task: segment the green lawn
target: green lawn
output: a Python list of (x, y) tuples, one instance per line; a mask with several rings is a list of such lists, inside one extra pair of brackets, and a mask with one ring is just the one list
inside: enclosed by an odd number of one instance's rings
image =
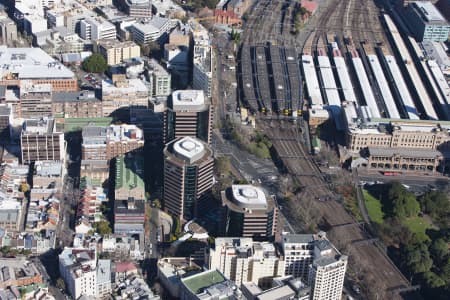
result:
[(429, 240), (429, 238), (426, 234), (426, 229), (431, 228), (431, 224), (428, 221), (421, 217), (417, 216), (417, 217), (408, 218), (403, 221), (403, 224), (409, 228), (413, 233), (416, 233), (421, 240)]
[(383, 223), (384, 214), (382, 210), (381, 202), (370, 194), (367, 190), (363, 190), (364, 199), (365, 205), (366, 207), (370, 218), (373, 222), (381, 224)]

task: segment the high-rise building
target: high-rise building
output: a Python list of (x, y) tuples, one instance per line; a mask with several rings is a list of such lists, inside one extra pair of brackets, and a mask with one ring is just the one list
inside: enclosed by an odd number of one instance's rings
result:
[(259, 187), (251, 185), (234, 185), (222, 192), (222, 202), (225, 208), (224, 229), (228, 236), (233, 236), (252, 237), (255, 239), (271, 239), (275, 237), (278, 225), (278, 210), (272, 198), (267, 196), (265, 191)]
[(212, 89), (212, 80), (213, 52), (211, 48), (211, 42), (208, 31), (200, 24), (196, 22), (192, 22), (191, 25), (193, 28), (193, 39), (194, 43), (193, 60), (193, 76), (192, 74), (194, 88), (203, 90), (207, 97), (211, 97)]
[(198, 214), (200, 207), (205, 204), (205, 200), (209, 198), (211, 189), (213, 182), (213, 170), (214, 160), (212, 156), (212, 152), (208, 145), (198, 139), (190, 137), (184, 137), (176, 140), (168, 144), (164, 150), (164, 210), (170, 214), (183, 220), (190, 220)]
[(102, 39), (106, 40), (107, 39), (116, 39), (116, 27), (112, 23), (101, 17), (97, 17), (95, 18), (88, 18), (81, 20), (80, 25), (80, 35), (82, 39), (88, 40), (92, 40), (94, 41)]
[(117, 0), (115, 4), (127, 13), (130, 17), (139, 18), (151, 18), (152, 16), (152, 1), (150, 0)]
[(151, 59), (149, 63), (148, 75), (151, 88), (151, 97), (165, 96), (169, 96), (171, 93), (171, 74), (162, 66), (155, 60)]
[(277, 254), (274, 244), (267, 242), (254, 242), (252, 238), (216, 238), (214, 246), (209, 250), (209, 269), (217, 269), (239, 286), (243, 283), (248, 282), (252, 282), (256, 284), (264, 285), (263, 281), (271, 282), (274, 277), (282, 276), (284, 271), (284, 261)]
[(144, 138), (142, 130), (135, 125), (121, 124), (123, 125), (97, 126), (87, 126), (82, 129), (82, 160), (109, 160), (120, 155), (143, 148), (144, 144)]
[(26, 120), (23, 125), (21, 136), (21, 153), (22, 163), (29, 163), (35, 161), (64, 161), (65, 150), (64, 133), (57, 131), (54, 119), (46, 118), (37, 120)]
[(138, 107), (148, 107), (149, 93), (148, 88), (141, 79), (128, 79), (123, 75), (113, 75), (112, 81), (108, 80), (102, 80), (102, 94), (103, 112), (104, 116), (109, 116), (118, 110), (128, 108), (131, 106)]
[(17, 27), (14, 21), (9, 18), (6, 14), (2, 15), (0, 15), (0, 41), (5, 45), (17, 40)]
[(417, 40), (421, 42), (425, 40), (445, 42), (448, 38), (450, 30), (450, 24), (442, 15), (436, 7), (429, 1), (417, 1), (409, 4), (405, 13), (407, 20), (407, 24), (414, 34)]
[(20, 88), (20, 112), (22, 118), (39, 118), (52, 116), (52, 88), (51, 84), (34, 84), (30, 81), (22, 81)]
[(168, 39), (168, 35), (171, 29), (172, 29), (177, 25), (171, 19), (155, 16), (150, 20), (146, 20), (135, 23), (131, 25), (130, 30), (132, 33), (133, 40), (137, 43), (143, 45), (148, 44), (151, 42), (163, 42)]
[(324, 231), (317, 234), (283, 234), (281, 244), (285, 262), (285, 268), (284, 275), (292, 275), (308, 281), (308, 285), (311, 287), (312, 295), (311, 299), (317, 300), (328, 299), (336, 300), (341, 299), (347, 263), (347, 256), (341, 254), (331, 243), (326, 237)]
[(206, 270), (206, 271), (182, 278), (180, 289), (181, 300), (200, 300), (227, 299), (236, 300), (243, 299), (242, 294), (238, 286), (228, 279), (217, 270)]
[(181, 90), (179, 91), (174, 91), (169, 99), (166, 111), (164, 115), (164, 125), (163, 142), (167, 143), (177, 138), (190, 136), (200, 139), (210, 144), (211, 142), (213, 115), (213, 108), (209, 99), (205, 98), (203, 90)]
[(328, 240), (316, 242), (314, 250), (314, 261), (310, 267), (309, 274), (308, 283), (312, 291), (312, 300), (322, 300), (327, 299), (334, 300), (338, 300), (342, 299), (342, 293), (347, 264), (347, 256), (340, 254), (331, 244)]
[(91, 296), (96, 296), (96, 252), (95, 250), (65, 248), (59, 256), (59, 264), (60, 274), (66, 283), (67, 289), (72, 296), (77, 299), (82, 295)]
[(98, 51), (106, 60), (108, 65), (116, 65), (121, 63), (125, 60), (133, 58), (140, 57), (141, 56), (140, 47), (135, 43), (131, 41), (119, 42), (118, 40), (110, 39), (104, 40), (99, 40), (97, 46)]
[(111, 293), (111, 264), (110, 260), (97, 260), (96, 251), (89, 249), (85, 249), (65, 248), (59, 256), (59, 266), (60, 274), (66, 284), (67, 289), (73, 298), (77, 299), (81, 296), (92, 296), (101, 299)]

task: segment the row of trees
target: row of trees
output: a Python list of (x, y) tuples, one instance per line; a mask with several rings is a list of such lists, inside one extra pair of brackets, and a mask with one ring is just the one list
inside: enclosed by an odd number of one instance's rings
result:
[[(417, 283), (421, 284), (423, 292), (431, 299), (446, 299), (450, 291), (450, 258), (448, 246), (450, 239), (449, 217), (450, 213), (450, 202), (445, 191), (434, 191), (426, 193), (420, 197), (417, 197), (398, 182), (390, 184), (384, 194), (382, 203), (385, 219), (383, 224), (376, 225), (380, 235), (386, 243), (398, 249), (397, 258), (401, 266), (411, 277)], [(411, 218), (416, 218), (424, 212), (438, 229), (428, 229), (424, 237), (413, 232), (405, 225), (405, 221)], [(417, 221), (424, 221), (419, 217)]]

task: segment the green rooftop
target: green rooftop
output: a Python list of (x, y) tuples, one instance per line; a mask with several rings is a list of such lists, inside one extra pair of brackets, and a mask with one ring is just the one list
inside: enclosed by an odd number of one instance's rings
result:
[(143, 180), (144, 170), (144, 160), (141, 155), (125, 156), (123, 155), (116, 158), (116, 172), (115, 189), (127, 188), (131, 190), (135, 188), (140, 188), (144, 189), (145, 185)]
[(203, 290), (203, 289), (225, 281), (227, 280), (224, 277), (219, 271), (215, 270), (213, 271), (208, 271), (197, 274), (182, 280), (182, 281), (187, 288), (191, 290), (194, 294), (197, 294)]
[(98, 118), (92, 117), (94, 118), (68, 118), (64, 119), (64, 133), (76, 131), (81, 131), (83, 127), (89, 125), (102, 126), (106, 126), (110, 125), (113, 119), (110, 117), (96, 117)]

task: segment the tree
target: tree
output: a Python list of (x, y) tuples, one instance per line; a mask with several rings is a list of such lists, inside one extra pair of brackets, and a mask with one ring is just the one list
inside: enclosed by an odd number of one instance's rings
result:
[(450, 203), (446, 193), (439, 191), (432, 191), (425, 194), (419, 199), (421, 206), (422, 211), (428, 214), (434, 218), (445, 218), (450, 212)]
[(66, 288), (66, 286), (64, 280), (62, 278), (58, 278), (56, 282), (56, 287), (61, 290), (65, 290)]
[(424, 279), (427, 285), (432, 288), (438, 288), (444, 286), (446, 283), (442, 278), (435, 273), (431, 271), (429, 271), (424, 273)]
[(161, 208), (161, 203), (159, 199), (156, 199), (153, 201), (154, 207), (159, 208)]
[(414, 274), (428, 272), (432, 266), (433, 262), (431, 258), (426, 243), (415, 243), (417, 244), (406, 245), (405, 249), (406, 255), (406, 264), (410, 271)]
[(98, 233), (101, 235), (111, 234), (112, 232), (109, 222), (105, 220), (103, 220), (94, 224), (94, 227), (97, 233)]
[(83, 61), (82, 66), (85, 71), (92, 73), (102, 73), (106, 71), (108, 66), (106, 61), (102, 55), (98, 53), (94, 53)]
[(403, 219), (407, 217), (412, 217), (417, 216), (420, 210), (420, 205), (413, 194), (409, 192), (398, 182), (394, 182), (389, 189), (388, 197), (392, 204), (392, 215), (399, 219)]
[(29, 191), (29, 185), (27, 183), (23, 182), (24, 183), (21, 183), (19, 187), (19, 191), (25, 193)]
[(434, 240), (430, 248), (430, 251), (432, 256), (435, 261), (439, 262), (443, 262), (449, 253), (448, 246), (447, 242), (442, 238), (441, 238)]

